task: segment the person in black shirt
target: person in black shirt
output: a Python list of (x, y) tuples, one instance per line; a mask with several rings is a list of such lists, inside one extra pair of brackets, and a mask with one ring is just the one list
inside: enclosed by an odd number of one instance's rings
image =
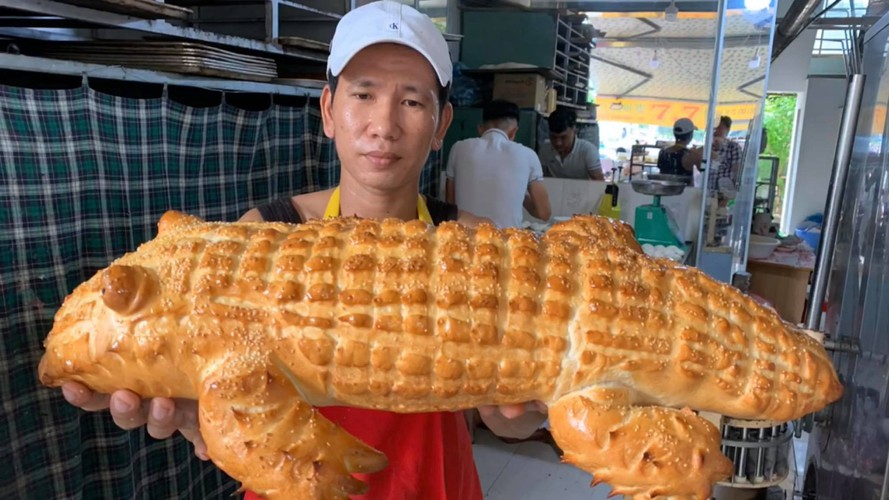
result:
[(697, 128), (689, 118), (681, 118), (675, 122), (673, 128), (675, 143), (659, 152), (657, 166), (661, 174), (673, 175), (686, 177), (688, 185), (693, 185), (693, 168), (702, 166), (703, 148), (696, 148), (692, 149), (688, 147)]

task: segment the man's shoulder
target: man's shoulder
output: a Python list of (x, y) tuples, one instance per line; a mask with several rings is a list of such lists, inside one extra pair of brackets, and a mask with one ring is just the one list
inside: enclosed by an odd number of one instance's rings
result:
[(578, 147), (587, 150), (598, 150), (597, 145), (590, 141), (586, 139), (581, 138), (577, 137), (576, 142)]

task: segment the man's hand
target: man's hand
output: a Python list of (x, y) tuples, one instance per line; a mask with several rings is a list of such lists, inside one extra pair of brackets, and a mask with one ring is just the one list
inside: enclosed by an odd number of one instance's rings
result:
[(492, 405), (480, 406), (478, 410), (481, 417), (486, 426), (495, 434), (502, 437), (520, 439), (528, 438), (540, 427), (547, 417), (547, 407), (542, 401), (531, 401), (526, 403), (498, 406)]
[(195, 455), (203, 460), (208, 460), (207, 449), (199, 430), (197, 410), (198, 406), (195, 400), (159, 398), (143, 400), (136, 394), (127, 390), (116, 391), (111, 395), (96, 393), (79, 383), (69, 382), (62, 385), (63, 396), (71, 404), (87, 411), (98, 411), (109, 409), (116, 425), (127, 431), (146, 425), (149, 434), (156, 439), (166, 439), (178, 431), (195, 446)]

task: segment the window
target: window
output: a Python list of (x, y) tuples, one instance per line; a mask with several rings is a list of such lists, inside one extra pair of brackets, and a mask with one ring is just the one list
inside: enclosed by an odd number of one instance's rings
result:
[[(852, 32), (846, 29), (818, 29), (813, 50), (813, 56), (822, 56), (841, 55), (848, 50), (848, 46), (852, 39)], [(850, 18), (865, 17), (868, 8), (869, 0), (839, 0), (834, 6), (832, 0), (823, 0), (822, 9), (831, 7), (822, 17), (826, 18)]]

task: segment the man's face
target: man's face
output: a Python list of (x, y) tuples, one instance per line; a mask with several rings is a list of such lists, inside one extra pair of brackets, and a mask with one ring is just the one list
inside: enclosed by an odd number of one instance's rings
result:
[(721, 121), (714, 129), (713, 133), (715, 137), (722, 138), (727, 137), (729, 130)]
[(396, 44), (377, 44), (364, 49), (352, 58), (339, 76), (335, 97), (327, 87), (322, 94), (321, 103), (325, 134), (334, 140), (342, 166), (344, 176), (349, 176), (365, 186), (382, 191), (392, 191), (417, 182), (430, 151), (439, 149), (452, 116), (450, 103), (441, 113), (438, 98), (438, 80), (430, 63), (415, 50)]
[(550, 141), (554, 149), (561, 155), (567, 155), (571, 150), (573, 146), (575, 137), (575, 130), (572, 126), (563, 131), (558, 133), (550, 132)]

